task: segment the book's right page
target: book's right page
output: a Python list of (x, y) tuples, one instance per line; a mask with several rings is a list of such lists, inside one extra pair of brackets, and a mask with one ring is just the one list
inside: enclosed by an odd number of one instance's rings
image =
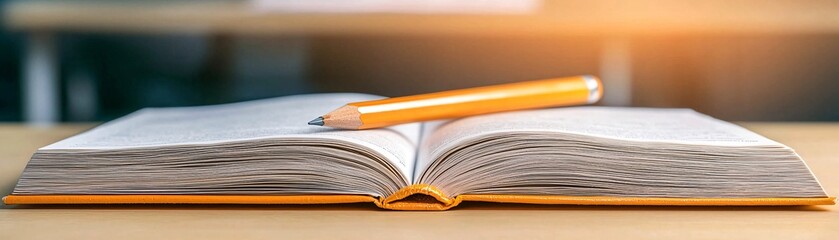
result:
[(424, 127), (424, 133), (415, 172), (415, 183), (435, 186), (451, 197), (463, 194), (537, 194), (545, 195), (674, 198), (760, 198), (783, 197), (827, 197), (825, 192), (805, 164), (792, 149), (741, 127), (686, 109), (625, 108), (617, 107), (573, 107), (492, 114), (461, 119), (428, 123)]

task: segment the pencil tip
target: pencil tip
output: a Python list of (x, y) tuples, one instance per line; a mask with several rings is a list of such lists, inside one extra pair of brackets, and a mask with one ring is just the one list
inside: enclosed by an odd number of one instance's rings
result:
[(308, 125), (312, 125), (323, 126), (324, 124), (324, 118), (322, 117), (317, 117), (317, 118), (308, 122)]

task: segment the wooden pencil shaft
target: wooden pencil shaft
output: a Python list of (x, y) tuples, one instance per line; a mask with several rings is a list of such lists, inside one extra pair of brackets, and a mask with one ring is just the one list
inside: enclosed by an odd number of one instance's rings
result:
[(383, 127), (405, 123), (440, 119), (455, 118), (488, 113), (559, 106), (567, 106), (594, 103), (600, 99), (603, 90), (599, 79), (592, 76), (575, 76), (577, 77), (558, 78), (455, 90), (361, 102), (350, 103), (345, 106), (323, 116), (325, 126), (354, 129), (365, 129)]

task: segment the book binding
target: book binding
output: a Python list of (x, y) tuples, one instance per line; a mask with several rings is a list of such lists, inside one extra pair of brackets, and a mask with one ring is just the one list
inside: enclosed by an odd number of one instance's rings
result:
[(359, 203), (370, 202), (383, 209), (400, 210), (447, 210), (456, 206), (464, 201), (534, 204), (581, 205), (625, 205), (648, 206), (783, 206), (806, 205), (835, 205), (835, 197), (803, 198), (659, 198), (635, 197), (579, 196), (467, 194), (454, 197), (449, 197), (436, 187), (425, 184), (416, 184), (404, 188), (385, 198), (380, 198), (364, 195), (295, 195), (291, 196), (275, 195), (9, 195), (3, 198), (3, 202), (8, 205), (21, 204), (326, 204)]

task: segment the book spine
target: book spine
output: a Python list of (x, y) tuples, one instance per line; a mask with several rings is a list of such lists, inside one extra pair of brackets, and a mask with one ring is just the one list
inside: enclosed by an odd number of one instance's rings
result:
[(388, 197), (376, 202), (379, 207), (387, 209), (396, 210), (446, 210), (456, 206), (463, 200), (459, 197), (453, 198), (449, 197), (436, 187), (426, 184), (415, 184), (401, 189), (395, 193)]

